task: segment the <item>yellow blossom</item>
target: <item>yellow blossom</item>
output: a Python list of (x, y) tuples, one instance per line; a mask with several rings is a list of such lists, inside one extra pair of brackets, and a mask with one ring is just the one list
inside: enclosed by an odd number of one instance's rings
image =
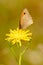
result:
[(18, 42), (21, 47), (21, 40), (28, 41), (30, 41), (32, 34), (31, 32), (30, 34), (30, 30), (25, 30), (16, 28), (18, 29), (16, 30), (14, 30), (10, 29), (10, 33), (5, 35), (8, 37), (4, 40), (6, 40), (11, 41), (13, 45)]

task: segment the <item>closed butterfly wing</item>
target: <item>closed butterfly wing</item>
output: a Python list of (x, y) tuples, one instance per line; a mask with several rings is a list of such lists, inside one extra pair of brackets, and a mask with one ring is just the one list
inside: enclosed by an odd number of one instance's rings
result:
[(19, 28), (24, 29), (25, 29), (32, 24), (33, 24), (33, 22), (32, 18), (27, 9), (24, 9), (22, 12), (20, 17)]

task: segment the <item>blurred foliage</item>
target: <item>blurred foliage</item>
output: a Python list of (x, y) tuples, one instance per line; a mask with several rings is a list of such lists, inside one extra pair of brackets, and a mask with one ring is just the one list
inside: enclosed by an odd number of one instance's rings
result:
[[(38, 44), (43, 44), (43, 0), (0, 0), (0, 65), (18, 65), (19, 52), (25, 48), (26, 44), (25, 42), (25, 44), (23, 43), (25, 45), (22, 46), (20, 50), (18, 50), (20, 49), (16, 47), (16, 45), (13, 47), (9, 46), (9, 44), (6, 40), (5, 42), (5, 34), (8, 33), (9, 29), (11, 28), (12, 29), (16, 29), (18, 27), (20, 18), (21, 11), (25, 8), (27, 8), (33, 19), (34, 24), (29, 27), (28, 27), (31, 31), (33, 34), (32, 39), (32, 43), (30, 45), (29, 49), (31, 49), (33, 51), (35, 51), (39, 52), (37, 48)], [(32, 52), (29, 50), (26, 52), (26, 54), (24, 54), (22, 62), (22, 65), (43, 65), (43, 62), (42, 64), (43, 61), (42, 62), (43, 59), (39, 62), (41, 63), (37, 62), (40, 64), (35, 64), (35, 62), (31, 63), (33, 62), (29, 61), (29, 58), (26, 56), (30, 56), (27, 54), (30, 52)], [(13, 55), (13, 54), (17, 54), (18, 55)], [(42, 58), (43, 58), (43, 56), (41, 54)], [(38, 52), (36, 55), (39, 54)]]

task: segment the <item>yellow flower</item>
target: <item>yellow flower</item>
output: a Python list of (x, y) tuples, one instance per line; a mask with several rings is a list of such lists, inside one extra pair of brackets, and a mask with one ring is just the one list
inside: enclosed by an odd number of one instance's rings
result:
[(17, 42), (18, 42), (21, 47), (21, 40), (28, 41), (30, 41), (32, 34), (32, 32), (31, 34), (29, 30), (18, 29), (17, 27), (17, 30), (14, 30), (10, 29), (10, 33), (5, 35), (8, 37), (4, 40), (6, 40), (11, 41), (13, 45), (14, 44)]

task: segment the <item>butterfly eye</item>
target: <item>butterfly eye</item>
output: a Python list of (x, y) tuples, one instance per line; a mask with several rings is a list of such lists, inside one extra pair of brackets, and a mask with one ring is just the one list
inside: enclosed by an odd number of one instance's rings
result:
[(24, 16), (26, 14), (24, 11)]

